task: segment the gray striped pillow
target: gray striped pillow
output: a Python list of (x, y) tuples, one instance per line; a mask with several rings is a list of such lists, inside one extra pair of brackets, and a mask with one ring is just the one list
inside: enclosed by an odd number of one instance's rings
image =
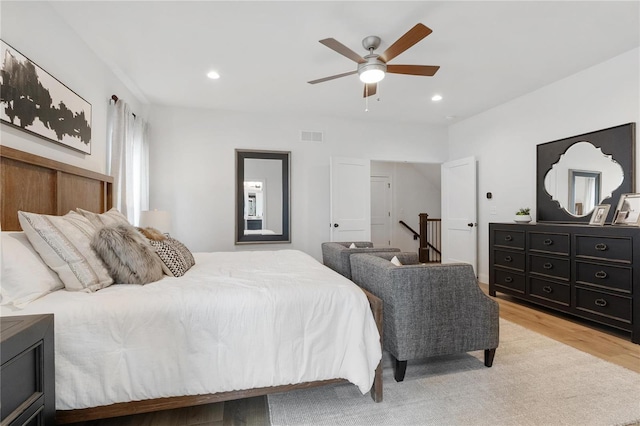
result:
[(113, 281), (104, 265), (91, 248), (90, 243), (96, 229), (86, 217), (72, 211), (63, 216), (44, 215), (19, 211), (18, 215), (20, 224), (30, 242), (45, 263), (57, 273), (67, 290), (93, 292), (111, 285)]

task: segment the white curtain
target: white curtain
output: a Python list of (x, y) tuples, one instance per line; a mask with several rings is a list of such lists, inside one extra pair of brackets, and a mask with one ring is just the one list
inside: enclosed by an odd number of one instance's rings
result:
[(114, 177), (113, 193), (114, 197), (114, 206), (127, 217), (130, 222), (137, 225), (141, 211), (148, 210), (149, 201), (148, 180), (148, 159), (149, 153), (147, 135), (147, 124), (142, 118), (133, 114), (128, 105), (120, 99), (115, 102), (110, 101), (109, 110), (108, 143), (108, 174)]

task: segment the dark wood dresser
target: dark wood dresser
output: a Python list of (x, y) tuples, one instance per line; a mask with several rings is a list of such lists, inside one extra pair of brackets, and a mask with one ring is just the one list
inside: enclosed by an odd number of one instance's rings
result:
[(489, 223), (489, 294), (494, 296), (499, 292), (580, 317), (630, 332), (632, 342), (640, 344), (640, 228), (627, 226), (594, 226), (579, 224), (543, 224)]
[(42, 315), (0, 317), (0, 349), (1, 367), (0, 374), (1, 424), (11, 426), (38, 426), (55, 424), (55, 382), (54, 351), (54, 320), (52, 314)]

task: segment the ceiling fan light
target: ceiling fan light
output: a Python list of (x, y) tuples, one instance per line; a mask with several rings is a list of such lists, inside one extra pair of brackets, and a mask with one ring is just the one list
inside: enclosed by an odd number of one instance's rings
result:
[(385, 76), (385, 72), (380, 69), (368, 69), (361, 72), (359, 76), (360, 80), (364, 83), (376, 83), (382, 80)]
[(376, 83), (380, 81), (385, 77), (386, 65), (378, 60), (376, 56), (372, 57), (366, 56), (367, 62), (360, 64), (358, 68), (358, 72), (360, 80), (364, 83)]

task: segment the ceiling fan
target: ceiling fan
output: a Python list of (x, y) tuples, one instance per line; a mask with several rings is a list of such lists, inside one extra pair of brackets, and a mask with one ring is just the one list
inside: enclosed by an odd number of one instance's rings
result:
[(369, 36), (363, 39), (362, 46), (370, 52), (364, 58), (333, 38), (324, 39), (319, 42), (346, 57), (358, 63), (356, 70), (307, 82), (311, 85), (359, 73), (360, 80), (365, 84), (364, 97), (374, 95), (377, 90), (377, 83), (383, 79), (386, 73), (390, 73), (423, 76), (433, 76), (438, 70), (440, 66), (416, 65), (392, 65), (387, 63), (420, 41), (430, 34), (432, 30), (419, 22), (380, 55), (373, 52), (379, 47), (381, 40), (378, 36)]

